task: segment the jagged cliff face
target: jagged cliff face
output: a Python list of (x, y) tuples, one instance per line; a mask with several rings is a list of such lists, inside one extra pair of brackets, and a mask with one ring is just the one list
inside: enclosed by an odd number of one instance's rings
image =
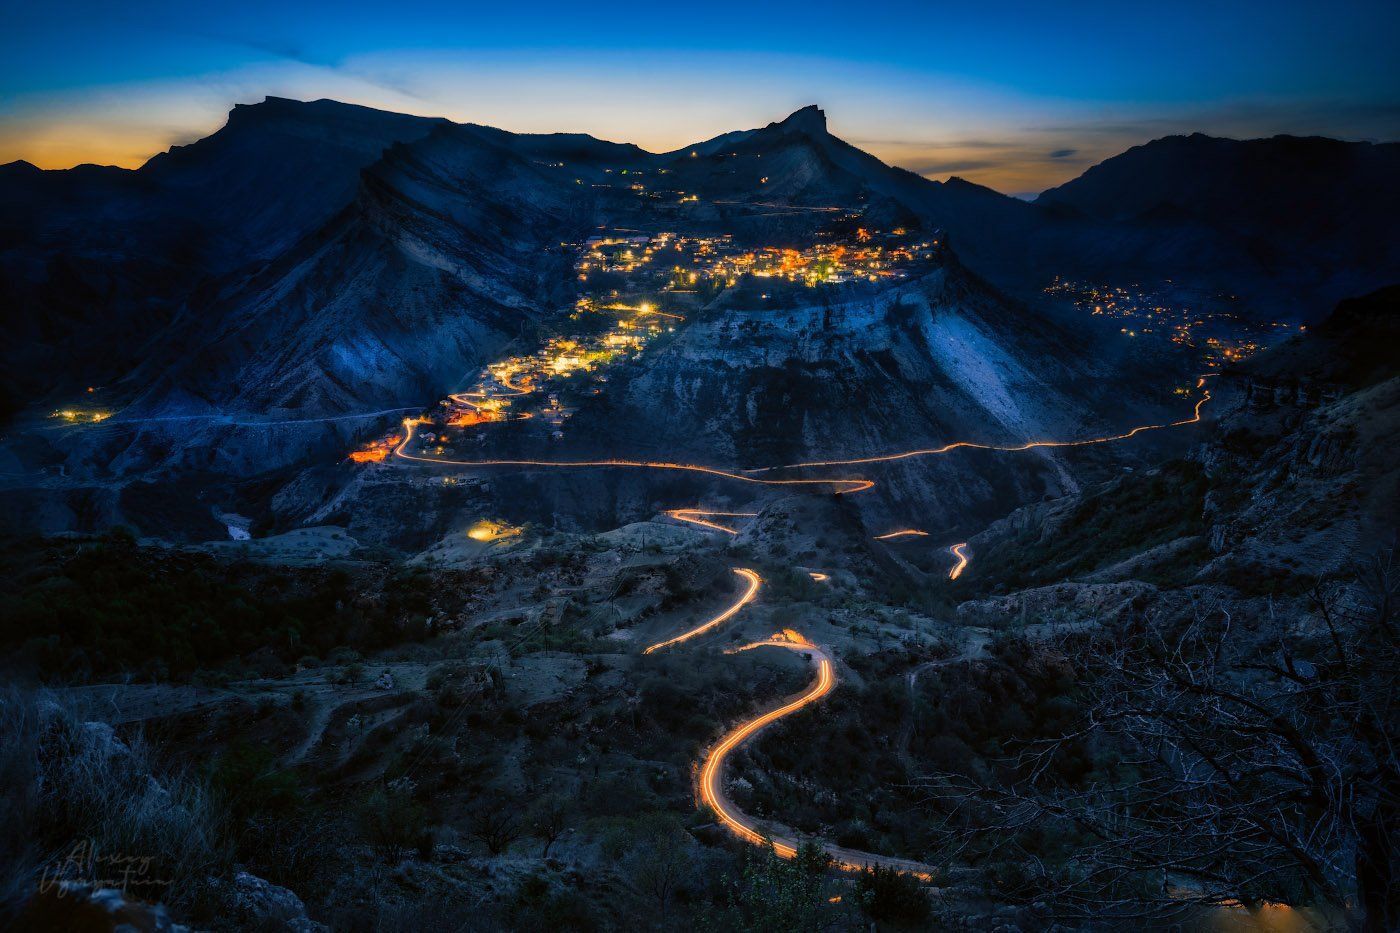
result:
[[(1023, 320), (999, 298), (974, 284), (951, 257), (943, 268), (873, 298), (778, 310), (725, 308), (692, 325), (593, 408), (585, 410), (571, 432), (598, 441), (597, 450), (628, 449), (656, 458), (675, 456), (750, 469), (836, 458), (861, 458), (962, 440), (1007, 444), (1032, 438), (1073, 436), (1093, 420), (1098, 372), (1085, 347), (1061, 332)], [(860, 496), (866, 511), (878, 504), (887, 516), (947, 527), (976, 514), (989, 514), (1008, 497), (1023, 501), (1074, 489), (1073, 473), (1051, 455), (989, 455), (958, 453), (895, 463), (812, 469), (791, 475), (870, 477), (878, 485)]]

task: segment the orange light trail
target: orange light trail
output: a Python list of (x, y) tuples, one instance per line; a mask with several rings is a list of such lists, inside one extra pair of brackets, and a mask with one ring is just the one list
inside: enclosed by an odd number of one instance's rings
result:
[(950, 552), (956, 556), (958, 560), (955, 566), (950, 569), (949, 576), (950, 581), (958, 578), (969, 563), (969, 559), (963, 551), (967, 546), (966, 542), (953, 545), (950, 548)]
[(672, 509), (663, 513), (679, 521), (688, 523), (733, 535), (737, 535), (737, 530), (724, 525), (701, 518), (701, 516), (755, 517), (758, 513), (746, 512), (733, 512), (711, 511), (695, 509)]
[[(729, 754), (742, 743), (768, 725), (826, 696), (836, 684), (832, 662), (824, 655), (819, 655), (817, 680), (805, 693), (775, 709), (741, 724), (727, 734), (710, 750), (703, 763), (700, 778), (700, 795), (702, 803), (710, 807), (720, 821), (732, 832), (749, 842), (762, 845), (769, 841), (757, 830), (743, 813), (729, 806), (721, 791), (723, 768)], [(812, 645), (773, 641), (745, 646), (744, 650), (770, 644), (798, 650), (813, 650)], [(781, 858), (792, 858), (797, 854), (794, 846), (772, 840), (773, 849)]]
[(836, 490), (838, 494), (847, 494), (866, 490), (875, 486), (873, 481), (862, 479), (796, 479), (772, 480), (753, 477), (701, 465), (680, 463), (613, 459), (578, 461), (553, 461), (516, 459), (462, 460), (419, 456), (407, 453), (406, 448), (412, 438), (414, 425), (420, 422), (414, 419), (405, 419), (406, 434), (404, 440), (395, 450), (395, 456), (412, 461), (443, 465), (470, 467), (506, 466), (552, 468), (637, 468), (694, 472), (758, 485), (801, 486), (821, 485), (847, 487)]
[(651, 308), (645, 309), (637, 308), (637, 313), (639, 317), (652, 316), (659, 316), (679, 321), (683, 321), (684, 317), (678, 314), (662, 311)]
[[(792, 859), (797, 853), (794, 845), (764, 836), (744, 813), (729, 803), (723, 792), (723, 772), (728, 756), (743, 743), (777, 720), (796, 712), (829, 694), (836, 684), (833, 662), (823, 649), (795, 630), (786, 629), (767, 639), (727, 650), (726, 653), (738, 653), (762, 647), (778, 647), (807, 653), (817, 661), (818, 678), (806, 692), (774, 709), (738, 725), (710, 749), (701, 765), (698, 793), (700, 803), (709, 807), (724, 826), (741, 839), (757, 845), (770, 845), (777, 856)], [(836, 867), (845, 871), (861, 871), (871, 865), (885, 865), (927, 881), (933, 880), (928, 866), (902, 859), (888, 858), (827, 845), (822, 845)]]
[[(1015, 445), (996, 445), (965, 441), (953, 442), (937, 448), (926, 448), (861, 458), (804, 462), (756, 469), (747, 472), (760, 473), (781, 470), (820, 467), (860, 465), (889, 462), (931, 455), (939, 455), (963, 448), (1005, 452), (1018, 452), (1039, 448), (1069, 448), (1102, 444), (1125, 440), (1145, 432), (1198, 423), (1201, 419), (1201, 407), (1212, 398), (1208, 389), (1195, 404), (1192, 417), (1167, 423), (1138, 426), (1117, 435), (1066, 441), (1037, 440)], [(1204, 389), (1206, 379), (1217, 374), (1207, 374), (1198, 378), (1197, 389)]]
[[(741, 811), (729, 804), (723, 793), (723, 770), (728, 755), (741, 744), (768, 725), (826, 696), (834, 687), (836, 681), (833, 662), (824, 650), (796, 630), (788, 628), (763, 640), (725, 650), (727, 655), (770, 646), (805, 652), (818, 661), (817, 681), (801, 696), (735, 727), (710, 749), (701, 762), (698, 796), (699, 803), (710, 807), (720, 822), (739, 837), (755, 844), (771, 844), (775, 853), (784, 859), (796, 856), (796, 847), (789, 843), (766, 838)], [(841, 870), (858, 871), (871, 864), (882, 864), (910, 873), (926, 881), (933, 877), (928, 866), (906, 860), (887, 858), (831, 846), (823, 846)], [(650, 654), (662, 648), (694, 638), (729, 619), (754, 598), (762, 582), (758, 574), (746, 568), (733, 568), (734, 572), (746, 578), (749, 585), (742, 597), (726, 610), (694, 629), (646, 648), (643, 654)]]
[(518, 386), (511, 382), (512, 375), (508, 374), (498, 377), (493, 377), (497, 383), (507, 391), (500, 393), (494, 393), (483, 391), (474, 391), (452, 394), (448, 395), (449, 400), (461, 406), (468, 407), (479, 410), (482, 405), (470, 399), (489, 400), (493, 398), (506, 397), (516, 397), (530, 395), (535, 390), (529, 386)]
[(888, 540), (902, 537), (913, 536), (918, 536), (925, 537), (930, 533), (916, 529), (903, 529), (876, 536), (873, 540)]
[(513, 377), (510, 373), (503, 376), (497, 378), (497, 382), (502, 386), (509, 390), (516, 396), (527, 395), (534, 391), (530, 385), (518, 386), (511, 381)]
[(642, 652), (649, 655), (663, 648), (692, 639), (732, 618), (744, 606), (754, 599), (762, 582), (761, 577), (753, 570), (742, 568), (733, 568), (735, 573), (748, 580), (747, 590), (736, 603), (699, 626), (673, 638), (651, 645)]
[[(1031, 441), (1018, 445), (995, 445), (964, 441), (953, 442), (938, 448), (928, 448), (862, 458), (808, 462), (752, 469), (739, 473), (708, 466), (664, 461), (648, 461), (619, 459), (568, 461), (513, 459), (461, 460), (416, 456), (406, 452), (415, 425), (422, 419), (405, 419), (406, 432), (403, 441), (394, 451), (395, 456), (411, 461), (468, 467), (507, 466), (549, 468), (630, 468), (667, 470), (698, 473), (752, 484), (778, 486), (830, 486), (840, 496), (874, 488), (874, 481), (862, 478), (766, 479), (753, 475), (781, 470), (880, 463), (945, 453), (962, 448), (1006, 452), (1018, 452), (1038, 448), (1068, 448), (1101, 444), (1127, 439), (1143, 432), (1198, 423), (1201, 419), (1201, 409), (1212, 396), (1207, 389), (1195, 404), (1192, 417), (1168, 423), (1139, 426), (1119, 435), (1068, 441)], [(1200, 376), (1196, 387), (1203, 390), (1207, 379), (1215, 373)], [(731, 530), (716, 526), (718, 530)]]
[[(961, 448), (1014, 452), (1040, 448), (1070, 448), (1125, 440), (1144, 432), (1200, 422), (1202, 406), (1212, 397), (1206, 389), (1188, 418), (1163, 424), (1143, 425), (1117, 435), (1069, 441), (1031, 441), (1017, 445), (995, 445), (961, 441), (938, 447), (854, 459), (817, 461), (756, 469), (738, 473), (701, 465), (660, 461), (618, 460), (555, 461), (503, 459), (471, 461), (418, 456), (406, 453), (416, 425), (424, 419), (405, 418), (405, 437), (394, 450), (395, 457), (418, 462), (467, 467), (510, 466), (552, 468), (638, 468), (691, 472), (766, 486), (830, 486), (839, 495), (869, 490), (876, 484), (864, 478), (764, 479), (750, 474), (789, 469), (873, 464), (946, 453)], [(764, 645), (807, 651), (818, 660), (818, 679), (803, 695), (732, 729), (706, 755), (701, 766), (699, 798), (731, 832), (754, 844), (770, 843), (777, 855), (788, 859), (796, 855), (795, 846), (766, 839), (741, 812), (727, 804), (722, 793), (722, 773), (727, 756), (739, 745), (770, 724), (826, 696), (835, 686), (834, 664), (824, 651), (794, 631), (733, 650), (747, 650)], [(932, 876), (928, 866), (906, 860), (885, 858), (825, 845), (840, 869), (860, 870), (867, 864), (885, 864), (928, 881)], [(747, 578), (750, 585), (738, 602), (693, 630), (645, 648), (645, 654), (694, 638), (729, 619), (755, 597), (762, 580), (753, 570), (734, 568), (735, 572)], [(750, 513), (723, 513), (694, 509), (679, 509), (666, 512), (675, 519), (735, 535), (734, 529), (706, 520), (700, 516), (732, 515), (748, 517)], [(968, 563), (963, 543), (950, 548), (960, 561), (950, 572), (950, 579), (956, 579)], [(877, 540), (928, 534), (916, 529), (905, 529), (877, 536)], [(1195, 388), (1204, 390), (1208, 376), (1201, 376)], [(523, 394), (522, 390), (498, 379), (507, 388)], [(825, 574), (812, 574), (813, 579), (825, 579)]]

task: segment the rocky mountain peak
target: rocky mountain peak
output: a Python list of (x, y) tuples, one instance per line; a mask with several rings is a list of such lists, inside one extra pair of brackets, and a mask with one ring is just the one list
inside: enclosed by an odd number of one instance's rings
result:
[(811, 135), (820, 135), (828, 133), (825, 113), (821, 108), (814, 104), (802, 108), (794, 112), (785, 119), (772, 125), (783, 132), (799, 132)]

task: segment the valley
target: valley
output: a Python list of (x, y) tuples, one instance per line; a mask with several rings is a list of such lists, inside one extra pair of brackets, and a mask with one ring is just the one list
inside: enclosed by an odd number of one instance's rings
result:
[[(201, 928), (388, 929), (1096, 929), (1105, 915), (1167, 927), (1325, 928), (1370, 893), (1392, 802), (1375, 776), (1393, 775), (1395, 463), (1400, 406), (1394, 289), (1360, 289), (1394, 273), (1385, 250), (1348, 265), (1315, 253), (1289, 267), (1283, 292), (1358, 295), (1336, 305), (1289, 307), (1266, 273), (1303, 252), (1297, 229), (1241, 207), (1248, 236), (1198, 203), (1157, 211), (1126, 194), (1166, 183), (1109, 161), (1031, 203), (893, 168), (831, 134), (819, 108), (661, 153), (573, 134), (526, 134), (341, 105), (275, 100), (235, 111), (224, 130), (129, 173), (40, 174), (56, 200), (0, 192), (38, 231), (0, 243), (26, 335), (77, 300), (72, 334), (37, 337), (0, 443), (2, 647), (15, 674), (0, 720), (49, 782), (78, 797), (85, 775), (101, 775), (109, 803), (58, 815), (39, 797), (25, 826), (52, 849), (74, 834), (158, 850), (159, 879), (121, 903), (157, 929), (156, 907)], [(187, 253), (166, 229), (205, 230), (181, 205), (191, 191), (207, 192), (217, 215)], [(252, 210), (222, 187), (259, 203), (292, 176), (306, 201)], [(71, 902), (38, 898), (25, 909), (73, 919)], [(113, 222), (93, 240), (74, 234), (90, 211)], [(98, 812), (142, 813), (120, 839)], [(1213, 143), (1169, 137), (1151, 145), (1207, 152)], [(1286, 140), (1261, 157), (1270, 165), (1296, 157)]]
[[(972, 448), (1008, 452), (1102, 444), (1129, 439), (1142, 432), (1198, 423), (1209, 396), (1204, 375), (1195, 384), (1201, 394), (1190, 417), (1163, 424), (1137, 426), (1119, 435), (1062, 441), (1039, 440), (1001, 447), (957, 440), (941, 447), (845, 460), (828, 460), (736, 471), (679, 462), (628, 460), (461, 459), (462, 451), (495, 447), (486, 432), (535, 420), (552, 441), (564, 440), (566, 423), (583, 399), (605, 393), (609, 365), (641, 354), (649, 341), (684, 324), (685, 316), (668, 310), (678, 296), (709, 292), (711, 306), (724, 300), (724, 289), (767, 288), (757, 300), (790, 305), (792, 289), (814, 289), (850, 281), (898, 280), (932, 270), (937, 240), (908, 243), (903, 229), (886, 236), (858, 227), (850, 244), (828, 237), (823, 245), (803, 250), (767, 248), (740, 252), (729, 237), (688, 239), (669, 232), (651, 236), (600, 235), (574, 247), (581, 295), (569, 321), (594, 325), (594, 331), (551, 337), (533, 354), (508, 357), (488, 364), (466, 391), (451, 394), (429, 414), (403, 420), (402, 433), (376, 439), (349, 455), (355, 463), (383, 462), (388, 458), (475, 471), (488, 468), (567, 469), (626, 468), (688, 472), (762, 486), (818, 486), (841, 496), (873, 489), (876, 481), (862, 477), (775, 479), (768, 474), (818, 467), (869, 465)], [(701, 763), (697, 805), (709, 808), (726, 828), (749, 843), (770, 846), (780, 858), (796, 858), (801, 838), (784, 827), (759, 829), (726, 799), (723, 776), (728, 754), (772, 723), (825, 697), (836, 685), (832, 653), (790, 627), (767, 639), (726, 649), (726, 654), (772, 646), (797, 651), (815, 663), (819, 679), (805, 694), (732, 729), (707, 752)], [(934, 868), (916, 862), (819, 843), (835, 866), (852, 872), (878, 866), (932, 880)], [(756, 596), (763, 579), (751, 569), (732, 568), (749, 586), (734, 605), (690, 630), (646, 647), (644, 656), (702, 636), (729, 620)], [(735, 536), (740, 531), (712, 519), (758, 518), (759, 513), (672, 507), (662, 513), (678, 522)], [(948, 548), (954, 560), (947, 577), (955, 581), (969, 564), (965, 541)], [(484, 542), (500, 538), (497, 524), (479, 523), (467, 534)], [(590, 273), (613, 274), (605, 297), (588, 288)], [(929, 533), (912, 529), (871, 536), (879, 542)], [(670, 274), (658, 268), (672, 262)]]

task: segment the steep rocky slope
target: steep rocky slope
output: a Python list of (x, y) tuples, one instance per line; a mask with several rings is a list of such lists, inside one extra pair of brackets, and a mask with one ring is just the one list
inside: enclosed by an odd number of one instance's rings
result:
[[(1285, 138), (1239, 142), (1198, 136), (1169, 138), (1136, 148), (1028, 204), (955, 178), (939, 184), (885, 164), (829, 134), (821, 110), (811, 106), (765, 128), (734, 132), (662, 156), (577, 135), (518, 136), (479, 126), (468, 130), (567, 180), (597, 183), (605, 165), (667, 170), (684, 190), (707, 189), (716, 202), (692, 215), (744, 229), (723, 201), (815, 207), (860, 204), (871, 219), (888, 224), (916, 221), (947, 231), (969, 266), (1002, 287), (1030, 294), (1058, 275), (1166, 279), (1242, 294), (1262, 313), (1307, 318), (1323, 303), (1391, 281), (1400, 263), (1388, 232), (1396, 204), (1395, 147)], [(92, 166), (46, 173), (22, 162), (0, 167), (0, 278), (7, 331), (18, 338), (7, 360), (6, 405), (12, 410), (52, 391), (106, 382), (125, 372), (142, 348), (185, 304), (208, 307), (209, 297), (237, 282), (217, 281), (241, 269), (240, 278), (285, 254), (359, 197), (359, 173), (394, 143), (418, 140), (447, 122), (383, 112), (323, 100), (307, 103), (271, 98), (261, 104), (235, 107), (227, 126), (206, 139), (155, 157), (138, 171)], [(762, 222), (770, 233), (800, 219), (801, 212), (772, 211)]]
[[(586, 451), (631, 450), (649, 458), (681, 458), (753, 469), (819, 460), (863, 458), (964, 440), (1012, 445), (1032, 439), (1089, 436), (1119, 418), (1142, 413), (1144, 397), (1108, 399), (1109, 368), (1095, 361), (1088, 338), (1073, 336), (1015, 307), (971, 278), (950, 253), (940, 269), (871, 299), (775, 310), (733, 307), (711, 312), (653, 355), (642, 369), (621, 376), (607, 396), (584, 410), (567, 435), (582, 438)], [(1078, 487), (1073, 472), (1049, 450), (1003, 455), (964, 451), (894, 463), (822, 468), (771, 476), (861, 476), (876, 480), (875, 489), (858, 495), (873, 522), (904, 520), (922, 527), (956, 526), (973, 513), (987, 518), (999, 514), (998, 503), (1061, 495)]]
[(186, 300), (215, 278), (277, 257), (328, 220), (354, 197), (360, 171), (392, 144), (422, 137), (441, 121), (384, 112), (325, 100), (307, 103), (271, 97), (259, 105), (234, 107), (226, 126), (203, 140), (159, 155), (136, 171), (87, 165), (64, 171), (41, 171), (23, 162), (0, 167), (0, 323), (15, 339), (5, 345), (6, 390), (17, 405), (55, 389), (106, 382), (132, 364), (146, 339), (160, 331)]
[[(1343, 303), (1315, 332), (1298, 338), (1221, 377), (1218, 423), (1187, 460), (1170, 463), (1145, 475), (1129, 474), (1076, 496), (1019, 509), (970, 539), (978, 571), (963, 584), (968, 594), (1013, 590), (1068, 579), (1068, 592), (1092, 594), (1100, 585), (1139, 581), (1174, 587), (1197, 585), (1223, 586), (1245, 595), (1303, 593), (1322, 575), (1342, 572), (1360, 556), (1394, 544), (1400, 500), (1400, 473), (1390, 453), (1400, 441), (1400, 375), (1379, 348), (1392, 345), (1400, 312), (1394, 288)], [(1035, 590), (1024, 590), (1016, 599), (1040, 600)]]

